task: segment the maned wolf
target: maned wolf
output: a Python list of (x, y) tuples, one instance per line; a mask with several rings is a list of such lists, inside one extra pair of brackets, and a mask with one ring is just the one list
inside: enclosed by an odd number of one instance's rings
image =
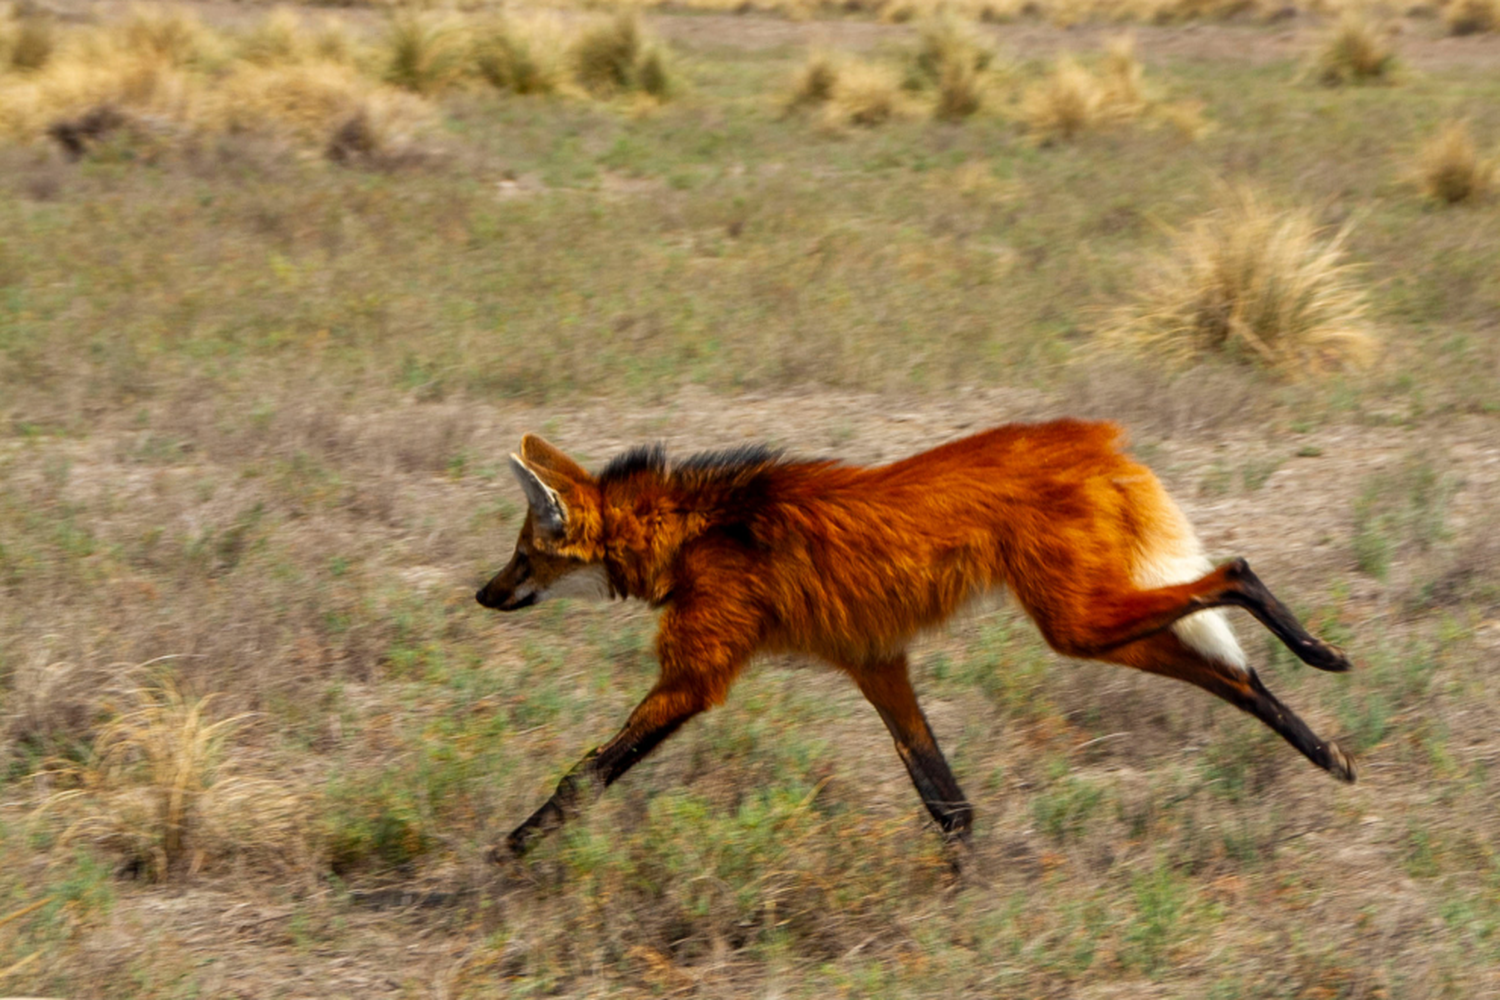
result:
[(564, 777), (549, 800), (506, 839), (509, 853), (519, 856), (698, 713), (722, 702), (740, 671), (760, 651), (793, 651), (819, 657), (849, 675), (880, 714), (925, 805), (948, 837), (966, 838), (973, 812), (939, 750), (909, 680), (905, 648), (916, 634), (943, 621), (980, 594), (1007, 588), (1056, 652), (1107, 661), (1191, 682), (1262, 720), (1314, 763), (1347, 782), (1355, 780), (1351, 762), (1336, 745), (1321, 739), (1260, 683), (1219, 607), (1243, 607), (1308, 665), (1335, 672), (1350, 668), (1341, 650), (1310, 635), (1240, 558), (1212, 568), (1186, 518), (1151, 472), (1120, 452), (1122, 433), (1114, 424), (1061, 420), (1001, 426), (879, 468), (857, 468), (829, 460), (794, 460), (760, 447), (710, 453), (669, 464), (660, 446), (630, 450), (593, 476), (557, 449), (530, 434), (510, 461), (530, 504), (511, 562), (475, 595), (483, 606), (509, 612), (561, 595), (640, 598), (659, 609), (659, 679), (614, 739), (591, 752)]

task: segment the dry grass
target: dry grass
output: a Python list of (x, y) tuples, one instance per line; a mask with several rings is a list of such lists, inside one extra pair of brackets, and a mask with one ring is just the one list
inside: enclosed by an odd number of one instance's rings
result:
[(1446, 30), (1452, 35), (1461, 36), (1500, 31), (1500, 0), (1451, 0), (1443, 7), (1442, 16)]
[(1425, 195), (1433, 201), (1448, 205), (1476, 201), (1488, 194), (1491, 189), (1496, 170), (1495, 161), (1480, 156), (1467, 121), (1459, 120), (1445, 123), (1436, 135), (1421, 148), (1414, 171), (1414, 179)]
[(995, 58), (988, 41), (975, 30), (974, 25), (948, 14), (926, 21), (920, 28), (917, 47), (911, 56), (906, 82), (909, 89), (935, 91), (934, 116), (944, 120), (958, 120), (976, 113), (984, 102), (986, 78)]
[(55, 33), (52, 23), (44, 17), (32, 15), (12, 18), (0, 18), (0, 73), (7, 69), (13, 72), (25, 73), (41, 69), (50, 58), (56, 46)]
[(1209, 355), (1226, 355), (1252, 361), (1289, 379), (1338, 371), (1366, 363), (1375, 353), (1375, 342), (1367, 322), (1367, 297), (1345, 256), (1348, 228), (1326, 235), (1308, 210), (1277, 211), (1252, 190), (1226, 191), (1225, 206), (1174, 234), (1171, 251), (1151, 262), (1138, 276), (1136, 299), (1106, 336), (1156, 360), (1174, 365), (1185, 365)]
[(825, 49), (818, 49), (809, 53), (805, 62), (796, 71), (785, 103), (788, 110), (825, 105), (832, 100), (836, 92), (844, 61), (832, 51)]
[(973, 73), (982, 73), (990, 67), (996, 58), (988, 39), (976, 30), (973, 24), (951, 15), (943, 15), (924, 22), (918, 29), (918, 43), (910, 58), (908, 86), (915, 90), (939, 86), (945, 74), (955, 67)]
[(1108, 91), (1097, 77), (1071, 57), (1065, 56), (1058, 60), (1051, 71), (1043, 80), (1032, 85), (1023, 94), (1020, 106), (1020, 116), (1029, 133), (1038, 141), (1072, 140), (1082, 133), (1114, 123), (1118, 120), (1108, 102)]
[(905, 110), (900, 77), (897, 71), (888, 66), (862, 62), (850, 62), (841, 69), (832, 97), (824, 106), (824, 123), (833, 127), (849, 125), (864, 127), (878, 126), (894, 119), (903, 114)]
[[(81, 839), (106, 849), (150, 877), (163, 878), (187, 862), (196, 871), (214, 845), (213, 837), (228, 833), (251, 844), (284, 827), (295, 807), (285, 801), (265, 807), (275, 788), (269, 782), (230, 781), (232, 768), (225, 764), (226, 740), (247, 717), (238, 715), (212, 721), (208, 709), (213, 697), (187, 698), (169, 675), (161, 675), (125, 693), (126, 706), (100, 728), (85, 763), (55, 762), (46, 775), (51, 782), (65, 786), (48, 797), (39, 810), (65, 815), (70, 821), (61, 838), (64, 844)], [(268, 816), (283, 816), (280, 823), (265, 824)]]
[(905, 114), (908, 106), (900, 73), (889, 65), (862, 61), (825, 50), (813, 50), (795, 73), (783, 104), (787, 112), (820, 107), (823, 123), (834, 130), (847, 126), (873, 127), (881, 125)]
[(669, 96), (672, 82), (660, 48), (643, 35), (637, 17), (630, 13), (622, 13), (609, 20), (597, 21), (582, 28), (570, 44), (569, 57), (576, 83), (595, 96), (607, 98), (635, 91), (659, 99)]
[(1090, 69), (1069, 55), (1060, 57), (1045, 77), (1026, 88), (1019, 101), (1018, 116), (1029, 135), (1040, 144), (1072, 140), (1087, 132), (1143, 121), (1149, 124), (1165, 123), (1189, 138), (1196, 138), (1207, 130), (1200, 103), (1189, 101), (1169, 101), (1153, 96), (1146, 81), (1144, 67), (1136, 56), (1133, 36), (1126, 35), (1108, 41), (1097, 71)]
[(477, 26), (471, 41), (471, 57), (478, 75), (496, 89), (522, 95), (547, 94), (557, 92), (567, 80), (566, 53), (566, 32), (554, 18), (533, 16), (528, 18), (494, 18)]
[(398, 10), (372, 44), (359, 42), (334, 19), (312, 27), (294, 11), (280, 8), (237, 34), (211, 30), (181, 8), (139, 8), (119, 22), (61, 30), (34, 19), (0, 22), (0, 56), (27, 64), (0, 75), (0, 137), (31, 143), (52, 136), (75, 159), (119, 143), (154, 157), (205, 135), (260, 133), (325, 151), (338, 162), (389, 165), (422, 158), (438, 108), (429, 100), (477, 80), (516, 94), (565, 93), (606, 97), (628, 91), (662, 99), (672, 91), (673, 79), (659, 47), (643, 36), (633, 16), (587, 23), (573, 29), (544, 17), (493, 19), (477, 23)]
[(393, 142), (416, 131), (430, 117), (430, 109), (415, 99), (406, 99), (365, 76), (352, 65), (348, 40), (331, 26), (318, 33), (304, 32), (294, 15), (279, 11), (244, 36), (234, 38), (213, 33), (192, 17), (181, 12), (142, 9), (118, 24), (72, 31), (60, 41), (56, 54), (38, 71), (0, 81), (0, 132), (18, 141), (34, 141), (50, 134), (76, 157), (117, 134), (171, 141), (205, 133), (267, 131), (320, 146), (349, 117), (366, 108)]
[(1360, 14), (1350, 13), (1342, 16), (1315, 55), (1308, 72), (1312, 79), (1326, 86), (1356, 85), (1394, 82), (1397, 60), (1387, 28)]
[(415, 13), (401, 12), (391, 18), (383, 38), (382, 81), (417, 94), (430, 95), (446, 89), (458, 81), (465, 69), (463, 48), (459, 28), (449, 21)]

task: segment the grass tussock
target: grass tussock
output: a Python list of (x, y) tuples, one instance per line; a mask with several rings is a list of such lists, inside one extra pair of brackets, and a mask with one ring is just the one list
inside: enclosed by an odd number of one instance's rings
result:
[(1344, 253), (1349, 230), (1326, 234), (1307, 210), (1276, 211), (1258, 194), (1246, 189), (1231, 192), (1228, 204), (1175, 234), (1170, 252), (1153, 260), (1139, 275), (1136, 299), (1122, 314), (1109, 335), (1160, 361), (1183, 365), (1210, 355), (1243, 358), (1288, 378), (1339, 371), (1367, 363), (1375, 352), (1375, 342), (1367, 322), (1367, 297)]
[(199, 699), (187, 697), (167, 675), (127, 691), (124, 705), (98, 732), (86, 761), (56, 763), (44, 773), (51, 782), (62, 787), (47, 798), (38, 812), (62, 815), (69, 821), (61, 842), (86, 841), (124, 860), (129, 867), (148, 877), (162, 878), (186, 866), (197, 871), (212, 856), (259, 848), (273, 851), (286, 848), (285, 837), (299, 825), (300, 802), (273, 782), (242, 775), (230, 759), (228, 740), (248, 716), (242, 715), (214, 719), (210, 710), (212, 696)]
[(475, 31), (471, 44), (471, 57), (475, 71), (487, 83), (498, 90), (521, 95), (539, 95), (557, 92), (567, 80), (566, 34), (554, 19), (534, 17), (525, 19), (498, 17), (483, 24)]
[(1085, 132), (1116, 126), (1142, 118), (1151, 107), (1145, 92), (1143, 68), (1134, 55), (1132, 40), (1125, 38), (1110, 43), (1099, 72), (1092, 71), (1068, 55), (1061, 57), (1048, 75), (1023, 92), (1020, 108), (1021, 119), (1030, 134), (1039, 141), (1070, 140)]
[(452, 23), (419, 14), (401, 12), (391, 18), (382, 40), (383, 59), (382, 81), (421, 96), (434, 94), (454, 84), (464, 72), (464, 54), (458, 29)]
[[(213, 134), (266, 134), (314, 149), (347, 149), (351, 126), (358, 132), (360, 155), (332, 157), (370, 165), (408, 162), (435, 115), (434, 108), (421, 97), (380, 81), (360, 68), (375, 61), (361, 58), (349, 36), (333, 23), (308, 31), (294, 13), (280, 9), (250, 30), (236, 36), (217, 34), (182, 12), (139, 9), (119, 23), (64, 32), (46, 63), (33, 72), (0, 75), (0, 135), (18, 142), (34, 142), (50, 136), (74, 159), (119, 147), (153, 155)], [(447, 70), (424, 49), (404, 64), (409, 75), (398, 77), (412, 89), (431, 89)], [(395, 79), (391, 37), (387, 36), (386, 76)]]
[(1072, 140), (1086, 133), (1142, 121), (1167, 124), (1189, 138), (1197, 138), (1206, 128), (1199, 103), (1161, 100), (1151, 94), (1143, 66), (1136, 56), (1133, 37), (1126, 35), (1110, 41), (1096, 69), (1091, 69), (1068, 55), (1061, 56), (1046, 76), (1023, 90), (1018, 108), (1019, 120), (1033, 140), (1043, 144)]
[(28, 73), (43, 68), (54, 52), (56, 45), (56, 35), (52, 22), (45, 17), (30, 14), (18, 16), (0, 16), (0, 72)]
[(1385, 84), (1394, 82), (1398, 62), (1386, 28), (1365, 17), (1351, 13), (1342, 17), (1315, 55), (1309, 72), (1312, 79), (1325, 86)]
[(832, 127), (852, 126), (873, 127), (886, 123), (902, 115), (905, 109), (900, 77), (894, 69), (883, 65), (852, 61), (841, 69), (831, 98), (824, 106), (824, 123)]
[(583, 28), (569, 46), (569, 59), (576, 82), (586, 91), (594, 96), (607, 98), (623, 94), (638, 93), (659, 99), (669, 96), (672, 80), (660, 47), (642, 34), (637, 16), (627, 12), (610, 19), (593, 23)]
[(1080, 134), (1100, 127), (1113, 119), (1106, 102), (1106, 92), (1099, 79), (1072, 58), (1061, 57), (1046, 78), (1028, 88), (1023, 95), (1020, 107), (1020, 116), (1029, 133), (1040, 142), (1074, 139)]
[(786, 102), (787, 110), (824, 106), (833, 99), (837, 89), (843, 64), (839, 56), (825, 48), (811, 51), (806, 61), (795, 73)]
[(1481, 157), (1467, 122), (1460, 120), (1446, 123), (1434, 137), (1421, 148), (1414, 171), (1416, 183), (1428, 198), (1438, 203), (1450, 205), (1475, 201), (1487, 195), (1492, 188), (1496, 167), (1495, 161)]
[(934, 95), (933, 116), (943, 120), (959, 120), (978, 112), (984, 101), (986, 79), (994, 61), (994, 51), (972, 25), (949, 14), (929, 20), (921, 26), (917, 49), (911, 54), (906, 80), (907, 88), (916, 91), (932, 91)]
[(872, 127), (886, 123), (904, 114), (907, 106), (903, 82), (897, 70), (887, 65), (864, 62), (823, 50), (814, 50), (795, 74), (784, 103), (787, 111), (819, 108), (824, 125), (835, 129), (849, 126)]
[(1462, 36), (1500, 31), (1500, 0), (1451, 0), (1443, 9), (1442, 16), (1445, 28), (1451, 35)]

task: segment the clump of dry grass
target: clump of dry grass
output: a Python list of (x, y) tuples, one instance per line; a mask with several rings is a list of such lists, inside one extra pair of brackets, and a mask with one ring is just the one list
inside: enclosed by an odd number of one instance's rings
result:
[(1335, 86), (1393, 82), (1397, 61), (1388, 32), (1364, 16), (1352, 13), (1343, 16), (1315, 55), (1309, 72), (1313, 79), (1326, 86)]
[(982, 105), (984, 97), (984, 78), (994, 59), (993, 51), (972, 25), (951, 15), (942, 15), (926, 22), (921, 28), (917, 47), (910, 59), (906, 80), (907, 89), (935, 91), (934, 115), (943, 120), (958, 120), (974, 114)]
[(1500, 31), (1500, 0), (1451, 0), (1443, 9), (1443, 19), (1446, 30), (1452, 35), (1459, 36), (1490, 32)]
[(481, 78), (497, 89), (518, 94), (546, 94), (556, 92), (566, 80), (564, 35), (554, 20), (533, 17), (529, 19), (494, 18), (476, 31), (471, 44), (471, 56), (475, 70)]
[(459, 33), (452, 24), (419, 14), (401, 12), (392, 17), (382, 40), (383, 56), (382, 81), (420, 95), (433, 94), (456, 82), (463, 71), (463, 51), (459, 43)]
[(190, 66), (210, 66), (224, 60), (225, 44), (193, 14), (178, 7), (161, 7), (145, 6), (135, 8), (115, 31), (95, 36), (104, 48), (178, 68)]
[(1205, 130), (1200, 103), (1165, 101), (1152, 96), (1145, 79), (1145, 70), (1135, 54), (1133, 38), (1127, 35), (1110, 41), (1097, 71), (1092, 71), (1067, 54), (1059, 58), (1045, 78), (1032, 84), (1022, 94), (1017, 114), (1032, 139), (1044, 144), (1072, 140), (1084, 133), (1148, 119), (1152, 122), (1165, 122), (1191, 138)]
[[(238, 40), (216, 35), (186, 15), (142, 9), (118, 24), (70, 32), (44, 67), (34, 72), (0, 77), (0, 134), (25, 142), (51, 136), (74, 158), (82, 157), (119, 137), (134, 148), (166, 151), (192, 136), (222, 132), (267, 134), (325, 150), (341, 162), (383, 165), (410, 160), (415, 140), (433, 116), (433, 108), (419, 97), (383, 85), (361, 71), (350, 40), (332, 24), (317, 32), (306, 31), (293, 13), (279, 10)], [(435, 78), (430, 59), (416, 58), (419, 85), (431, 85)], [(352, 146), (338, 137), (357, 133), (359, 141)], [(358, 148), (358, 156), (333, 152)]]
[[(411, 149), (434, 114), (430, 105), (418, 96), (374, 85), (350, 67), (324, 62), (268, 67), (247, 67), (229, 77), (222, 86), (222, 100), (216, 107), (212, 128), (236, 132), (250, 132), (272, 128), (306, 144), (335, 143), (351, 121), (359, 122), (359, 141), (348, 148), (357, 150), (370, 163), (383, 157), (398, 157)], [(333, 154), (333, 159), (348, 163), (360, 158)]]
[(125, 693), (127, 705), (99, 730), (85, 763), (58, 763), (45, 773), (54, 783), (67, 786), (50, 794), (38, 811), (64, 814), (70, 820), (61, 841), (86, 840), (117, 854), (141, 873), (158, 879), (189, 864), (195, 870), (212, 854), (257, 848), (280, 849), (302, 812), (297, 797), (270, 781), (241, 776), (227, 759), (227, 740), (248, 716), (242, 715), (212, 720), (209, 708), (213, 697), (187, 698), (169, 676), (162, 675)]
[(817, 49), (810, 52), (806, 61), (796, 72), (785, 104), (789, 111), (808, 107), (825, 105), (832, 100), (837, 88), (843, 63), (839, 57), (829, 50)]
[(236, 56), (255, 65), (268, 66), (303, 62), (322, 57), (315, 47), (314, 41), (298, 16), (288, 8), (278, 7), (241, 37), (236, 48)]
[(1374, 354), (1375, 342), (1366, 320), (1367, 298), (1344, 254), (1349, 229), (1326, 235), (1308, 210), (1277, 211), (1251, 190), (1229, 191), (1229, 204), (1175, 233), (1171, 252), (1154, 260), (1141, 271), (1135, 301), (1120, 314), (1107, 336), (1162, 361), (1181, 364), (1209, 355), (1230, 355), (1253, 361), (1285, 377), (1324, 373), (1362, 364)]
[(1448, 122), (1420, 151), (1415, 169), (1415, 181), (1424, 193), (1434, 201), (1450, 205), (1479, 199), (1488, 193), (1492, 185), (1496, 167), (1493, 161), (1480, 156), (1466, 120)]
[(834, 127), (849, 125), (872, 127), (885, 123), (901, 115), (904, 111), (901, 83), (896, 71), (886, 66), (852, 61), (841, 69), (831, 98), (824, 106), (824, 123)]
[(9, 71), (25, 73), (41, 69), (51, 57), (56, 47), (55, 31), (49, 19), (34, 15), (24, 15), (13, 19), (9, 17), (0, 18), (0, 72)]
[(915, 90), (938, 85), (945, 71), (956, 65), (978, 73), (987, 70), (994, 60), (994, 52), (970, 22), (965, 22), (952, 15), (941, 15), (925, 22), (919, 27), (917, 47), (911, 56), (907, 84)]
[(600, 97), (611, 97), (622, 93), (639, 92), (661, 100), (669, 96), (672, 80), (660, 48), (644, 37), (634, 14), (626, 12), (608, 20), (595, 23), (584, 28), (572, 42), (568, 52), (574, 78), (587, 92)]
[(1045, 79), (1029, 87), (1021, 98), (1020, 116), (1030, 134), (1039, 141), (1070, 140), (1083, 133), (1115, 120), (1107, 98), (1107, 91), (1099, 79), (1071, 57), (1065, 56), (1060, 58)]

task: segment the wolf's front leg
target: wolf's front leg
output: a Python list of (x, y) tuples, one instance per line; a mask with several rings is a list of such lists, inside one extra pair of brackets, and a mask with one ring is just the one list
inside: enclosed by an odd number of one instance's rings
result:
[(565, 775), (548, 801), (507, 837), (504, 846), (496, 845), (489, 853), (490, 861), (499, 864), (507, 857), (522, 857), (540, 840), (598, 798), (605, 788), (667, 738), (686, 721), (706, 708), (707, 702), (690, 691), (666, 687), (659, 683), (634, 710), (625, 727), (610, 742), (588, 754)]

